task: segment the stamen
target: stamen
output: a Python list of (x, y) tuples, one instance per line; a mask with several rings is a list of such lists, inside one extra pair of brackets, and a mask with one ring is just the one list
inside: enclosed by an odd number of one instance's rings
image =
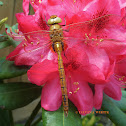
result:
[(31, 0), (32, 4), (34, 4), (35, 0)]
[(74, 4), (76, 1), (77, 0), (73, 0)]
[(35, 42), (31, 42), (32, 46), (34, 43)]
[(103, 42), (104, 40), (105, 39), (100, 39), (100, 42)]
[(76, 90), (78, 91), (80, 89), (79, 86)]
[(97, 47), (99, 43), (96, 43), (96, 45)]
[(43, 1), (39, 0), (39, 4), (41, 4), (41, 2)]
[(75, 93), (77, 93), (76, 89), (74, 92)]
[(87, 39), (88, 41), (89, 39), (89, 38), (86, 32), (85, 35)]
[(41, 58), (43, 58), (43, 55), (41, 55)]
[(12, 33), (12, 28), (10, 26), (10, 33)]
[(75, 82), (72, 84), (77, 85), (79, 84), (79, 82)]
[(41, 44), (39, 43), (41, 42), (37, 42), (37, 45)]
[(79, 87), (73, 92), (76, 93), (77, 93), (77, 92), (80, 88)]
[(29, 34), (28, 36), (27, 36), (29, 40), (30, 38)]
[(25, 48), (27, 45), (26, 43), (22, 44), (23, 48), (24, 46), (24, 51), (27, 52)]
[(24, 43), (24, 46), (27, 46), (27, 43)]
[(15, 33), (19, 34), (19, 30), (17, 29), (15, 29)]
[(69, 92), (69, 94), (72, 94), (72, 92)]
[(93, 39), (92, 37), (92, 41), (95, 41), (94, 37)]
[(126, 88), (126, 80), (125, 82), (126, 78), (125, 76), (121, 76), (121, 77), (117, 75), (115, 75), (115, 79), (119, 81), (120, 81), (120, 82), (119, 86), (123, 88)]
[(119, 81), (123, 80), (125, 77), (126, 76), (123, 76), (119, 78)]
[(27, 41), (25, 37), (24, 39), (26, 41)]

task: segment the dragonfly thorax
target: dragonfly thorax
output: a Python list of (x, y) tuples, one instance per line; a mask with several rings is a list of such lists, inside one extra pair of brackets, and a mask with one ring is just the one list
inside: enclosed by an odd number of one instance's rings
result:
[(51, 25), (50, 28), (50, 37), (52, 40), (52, 42), (57, 42), (55, 41), (60, 42), (63, 40), (63, 32), (60, 25), (58, 24), (53, 24), (55, 25)]
[(62, 22), (61, 18), (56, 16), (57, 15), (52, 15), (48, 21), (47, 23), (48, 25), (57, 24)]
[(49, 30), (51, 31), (60, 29), (61, 27), (62, 26), (58, 24), (55, 24), (51, 25)]

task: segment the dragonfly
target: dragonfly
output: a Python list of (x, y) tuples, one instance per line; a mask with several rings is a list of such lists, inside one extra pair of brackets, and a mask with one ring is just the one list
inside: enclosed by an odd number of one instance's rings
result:
[[(49, 27), (49, 30), (45, 30), (35, 31), (19, 34), (19, 32), (18, 30), (16, 31), (18, 34), (10, 34), (10, 36), (16, 40), (20, 41), (24, 41), (24, 44), (22, 45), (24, 49), (24, 52), (14, 55), (13, 56), (8, 58), (8, 60), (10, 60), (16, 57), (16, 56), (23, 55), (26, 53), (33, 53), (36, 51), (40, 51), (46, 52), (48, 46), (48, 49), (52, 48), (55, 53), (57, 53), (58, 66), (60, 82), (62, 95), (62, 99), (64, 112), (65, 116), (68, 116), (69, 105), (68, 103), (67, 86), (65, 77), (65, 73), (64, 68), (62, 56), (61, 53), (66, 51), (65, 50), (65, 45), (67, 45), (70, 47), (74, 46), (74, 45), (78, 44), (78, 40), (81, 43), (83, 43), (88, 46), (97, 46), (105, 40), (112, 43), (119, 43), (120, 41), (118, 40), (105, 38), (105, 36), (94, 35), (96, 36), (93, 39), (91, 33), (85, 33), (89, 30), (86, 29), (92, 29), (95, 24), (96, 26), (96, 31), (99, 30), (99, 26), (100, 27), (107, 23), (113, 15), (111, 15), (107, 14), (109, 15), (104, 15), (100, 17), (95, 18), (91, 20), (83, 22), (74, 23), (67, 25), (60, 25), (60, 24), (62, 21), (62, 19), (56, 15), (52, 15), (48, 21), (46, 22)], [(81, 35), (77, 34), (81, 29), (82, 33)], [(32, 49), (27, 48), (32, 46), (33, 46)], [(65, 53), (64, 53), (64, 57), (65, 55)], [(68, 57), (66, 57), (66, 58), (70, 58)], [(78, 32), (77, 30), (78, 28)]]

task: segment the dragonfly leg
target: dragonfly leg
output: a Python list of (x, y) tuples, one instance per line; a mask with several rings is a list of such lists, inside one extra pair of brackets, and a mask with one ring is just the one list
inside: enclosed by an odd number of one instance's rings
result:
[(52, 43), (52, 47), (54, 51), (55, 53), (56, 51), (55, 50), (54, 43)]
[(65, 20), (66, 14), (64, 18), (65, 24), (61, 26), (66, 26), (66, 18)]
[(62, 42), (61, 43), (63, 52), (64, 50), (64, 43)]
[(70, 25), (69, 23), (69, 28), (62, 31), (64, 31), (69, 32), (70, 30)]
[(43, 16), (45, 16), (45, 20), (42, 21), (45, 21), (48, 27), (50, 26), (47, 24), (46, 15)]

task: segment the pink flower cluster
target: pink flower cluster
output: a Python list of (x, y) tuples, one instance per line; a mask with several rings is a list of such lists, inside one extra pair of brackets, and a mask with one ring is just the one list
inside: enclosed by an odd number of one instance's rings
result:
[[(23, 7), (24, 13), (20, 13), (16, 14), (18, 24), (22, 42), (18, 45), (16, 49), (7, 56), (7, 59), (14, 60), (16, 65), (32, 65), (31, 69), (28, 72), (28, 77), (31, 82), (39, 86), (43, 86), (41, 98), (41, 106), (45, 109), (51, 111), (55, 111), (61, 106), (62, 102), (62, 98), (60, 82), (58, 70), (57, 54), (52, 51), (49, 42), (49, 34), (44, 34), (45, 30), (49, 30), (47, 25), (45, 19), (49, 19), (50, 15), (56, 15), (63, 20), (62, 24), (65, 24), (66, 19), (66, 28), (70, 28), (69, 32), (64, 32), (64, 41), (67, 46), (62, 56), (63, 58), (64, 66), (66, 77), (68, 96), (69, 100), (77, 107), (78, 111), (91, 111), (93, 107), (100, 110), (102, 103), (103, 97), (103, 93), (107, 94), (107, 95), (116, 100), (121, 100), (121, 86), (125, 86), (126, 66), (125, 68), (126, 58), (126, 13), (125, 6), (121, 4), (124, 1), (114, 0), (49, 0), (23, 0)], [(35, 14), (33, 15), (28, 15), (29, 11), (29, 3), (31, 4), (34, 10)], [(11, 35), (16, 39), (16, 37), (13, 32)]]

